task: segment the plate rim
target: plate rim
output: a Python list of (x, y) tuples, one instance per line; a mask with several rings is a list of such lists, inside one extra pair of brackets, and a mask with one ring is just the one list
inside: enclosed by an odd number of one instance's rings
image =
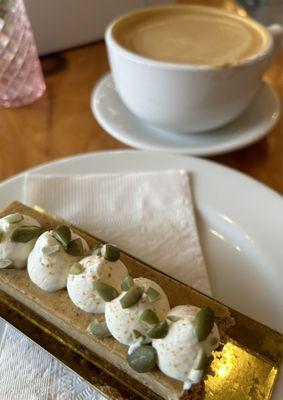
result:
[[(190, 157), (182, 155), (170, 154), (158, 153), (150, 151), (142, 151), (127, 149), (119, 150), (92, 152), (78, 154), (51, 160), (23, 171), (6, 179), (0, 183), (0, 194), (3, 187), (7, 185), (12, 184), (23, 178), (26, 173), (40, 172), (40, 170), (55, 164), (60, 167), (63, 164), (73, 160), (78, 161), (99, 156), (111, 156), (112, 154), (120, 156), (139, 155), (140, 157), (147, 156), (156, 158), (160, 156), (162, 158), (167, 157), (166, 160), (173, 161), (173, 159), (178, 159), (187, 164), (191, 163), (196, 166), (202, 168), (202, 166), (212, 166), (212, 174), (222, 171), (231, 178), (231, 182), (235, 180), (243, 182), (265, 196), (267, 196), (268, 200), (272, 202), (272, 205), (281, 210), (283, 209), (283, 198), (280, 193), (262, 183), (254, 178), (247, 175), (242, 172), (213, 161), (194, 157)], [(279, 399), (281, 398), (283, 391), (283, 385), (281, 387), (275, 388), (274, 398)], [(283, 367), (279, 373), (282, 379), (283, 377)], [(280, 380), (279, 376), (278, 383)]]
[[(63, 157), (56, 158), (26, 169), (5, 179), (0, 182), (0, 190), (9, 183), (17, 179), (24, 177), (25, 174), (39, 171), (54, 164), (62, 164), (71, 160), (77, 160), (95, 156), (117, 154), (137, 154), (141, 155), (157, 156), (157, 153), (153, 151), (148, 151), (132, 149), (114, 149), (110, 150), (95, 151), (87, 152), (83, 152)], [(231, 174), (237, 179), (244, 179), (246, 182), (256, 186), (261, 190), (263, 190), (277, 200), (283, 201), (282, 195), (279, 192), (253, 177), (245, 173), (228, 166), (222, 164), (213, 160), (205, 159), (198, 157), (180, 154), (173, 154), (169, 152), (165, 152), (160, 155), (166, 155), (173, 158), (181, 158), (185, 160), (189, 160), (194, 163), (199, 164), (207, 164)]]

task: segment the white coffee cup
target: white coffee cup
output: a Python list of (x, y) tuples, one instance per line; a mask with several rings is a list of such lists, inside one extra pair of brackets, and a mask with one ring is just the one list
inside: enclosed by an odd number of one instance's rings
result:
[[(260, 85), (263, 73), (267, 69), (275, 55), (277, 46), (283, 31), (281, 25), (273, 25), (268, 28), (264, 28), (268, 37), (268, 44), (256, 54), (235, 64), (224, 67), (216, 68), (212, 66), (180, 64), (151, 59), (137, 54), (127, 49), (117, 42), (113, 34), (113, 27), (125, 17), (121, 17), (113, 22), (107, 29), (105, 36), (111, 69), (116, 88), (121, 98), (130, 111), (143, 120), (150, 124), (167, 130), (186, 133), (207, 131), (224, 125), (238, 117), (249, 105), (256, 93)], [(163, 7), (184, 7), (179, 5)], [(134, 15), (142, 11), (138, 11), (130, 14)], [(183, 6), (187, 7), (201, 7), (199, 6)], [(225, 12), (216, 9), (215, 12)]]

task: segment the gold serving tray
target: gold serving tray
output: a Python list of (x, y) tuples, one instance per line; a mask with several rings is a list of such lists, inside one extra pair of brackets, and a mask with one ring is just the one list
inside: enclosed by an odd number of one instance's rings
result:
[[(159, 279), (176, 286), (180, 294), (176, 294), (176, 304), (180, 304), (180, 297), (190, 298), (195, 305), (212, 304), (221, 325), (221, 319), (234, 319), (235, 324), (229, 327), (227, 332), (228, 336), (222, 349), (214, 354), (214, 360), (212, 364), (212, 374), (207, 375), (205, 379), (205, 393), (202, 397), (203, 400), (269, 400), (278, 374), (278, 370), (283, 358), (283, 335), (229, 308), (152, 268), (153, 272), (158, 275)], [(97, 390), (111, 400), (127, 399), (137, 400), (141, 399), (154, 400), (161, 400), (161, 397), (137, 380), (129, 376), (124, 372), (98, 356), (80, 343), (20, 302), (8, 294), (5, 290), (0, 290), (0, 316), (35, 342), (87, 381)], [(26, 208), (27, 214), (32, 214), (40, 220), (48, 214), (37, 208), (36, 212), (15, 201), (4, 210), (0, 217), (16, 211), (22, 212)], [(122, 257), (130, 263), (132, 268), (136, 264), (147, 269), (151, 268), (123, 252)], [(48, 215), (52, 225), (62, 222), (59, 218), (53, 219)], [(78, 232), (91, 237), (90, 235), (77, 228)], [(92, 236), (94, 242), (99, 240)], [(183, 397), (189, 400), (189, 395)]]

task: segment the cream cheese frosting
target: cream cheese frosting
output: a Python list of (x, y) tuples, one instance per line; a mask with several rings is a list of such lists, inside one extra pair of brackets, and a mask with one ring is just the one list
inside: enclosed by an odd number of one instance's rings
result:
[[(53, 231), (52, 230), (43, 233), (36, 242), (35, 245), (28, 258), (28, 263), (27, 267), (29, 276), (32, 281), (43, 290), (53, 292), (66, 287), (69, 270), (73, 263), (79, 260), (81, 257), (73, 256), (67, 253), (64, 247), (53, 235)], [(85, 253), (89, 250), (89, 246), (85, 240), (74, 232), (71, 232), (71, 240), (81, 239), (84, 252)], [(53, 249), (53, 253), (47, 254), (44, 249)]]
[(166, 337), (152, 340), (152, 346), (156, 349), (158, 357), (158, 365), (161, 371), (168, 376), (184, 382), (184, 389), (189, 390), (192, 384), (198, 383), (202, 380), (204, 371), (196, 365), (199, 354), (203, 352), (207, 358), (210, 356), (213, 350), (217, 348), (219, 344), (219, 333), (216, 325), (214, 323), (212, 330), (204, 340), (199, 342), (195, 332), (195, 319), (200, 309), (193, 306), (182, 305), (174, 308), (168, 313), (169, 318), (173, 316), (176, 322), (171, 322)]
[(119, 293), (121, 290), (121, 282), (124, 277), (128, 275), (128, 270), (121, 260), (111, 261), (105, 259), (104, 257), (96, 255), (91, 255), (81, 260), (79, 263), (81, 267), (81, 272), (76, 274), (69, 274), (67, 281), (67, 289), (70, 298), (75, 305), (82, 310), (91, 313), (104, 313), (105, 307), (105, 302), (93, 286), (94, 282), (99, 281), (109, 285), (115, 288)]
[(28, 227), (33, 227), (40, 228), (41, 226), (37, 220), (29, 216), (17, 213), (8, 215), (0, 219), (0, 233), (1, 237), (0, 246), (0, 260), (6, 260), (11, 262), (10, 266), (17, 269), (24, 268), (27, 264), (27, 260), (29, 255), (33, 248), (36, 241), (36, 237), (26, 242), (20, 242), (11, 240), (11, 236), (16, 229)]
[[(137, 343), (141, 343), (140, 337), (135, 337), (134, 331), (139, 332), (144, 338), (144, 343), (152, 340), (146, 337), (147, 331), (145, 326), (141, 323), (140, 318), (143, 312), (148, 309), (153, 311), (157, 316), (160, 321), (165, 318), (170, 308), (167, 296), (161, 287), (156, 283), (146, 278), (134, 278), (134, 285), (143, 289), (143, 293), (137, 303), (128, 308), (123, 308), (120, 301), (127, 292), (124, 291), (116, 298), (113, 301), (106, 303), (105, 310), (105, 319), (108, 328), (114, 338), (121, 343), (126, 345), (131, 346)], [(150, 302), (146, 293), (150, 287), (159, 293), (159, 297), (155, 302)]]

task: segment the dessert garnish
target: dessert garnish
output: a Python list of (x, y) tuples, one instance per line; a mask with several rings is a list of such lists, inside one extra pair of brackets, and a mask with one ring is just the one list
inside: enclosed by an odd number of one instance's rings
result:
[(34, 226), (22, 226), (22, 227), (14, 229), (10, 236), (10, 239), (12, 242), (25, 243), (37, 238), (43, 231), (40, 227)]
[[(26, 266), (28, 257), (34, 245), (37, 238), (42, 232), (41, 227), (37, 220), (29, 216), (18, 213), (13, 213), (0, 219), (0, 260), (2, 260), (1, 266), (0, 268), (6, 268), (10, 267), (17, 268), (22, 268)], [(7, 263), (9, 259), (10, 263)]]
[(173, 316), (175, 320), (167, 325), (167, 333), (163, 332), (164, 338), (153, 338), (152, 342), (152, 346), (156, 349), (158, 357), (158, 365), (161, 371), (165, 374), (184, 383), (184, 389), (190, 389), (191, 385), (198, 383), (201, 381), (204, 374), (212, 359), (211, 354), (214, 349), (218, 347), (219, 339), (219, 335), (217, 327), (214, 323), (214, 312), (208, 307), (200, 309), (193, 306), (177, 306), (169, 312), (166, 319)]
[[(144, 343), (149, 343), (152, 339), (147, 335), (152, 329), (156, 327), (151, 333), (154, 336), (158, 334), (163, 336), (164, 324), (159, 327), (159, 323), (164, 320), (170, 308), (167, 296), (159, 285), (149, 279), (143, 278), (135, 278), (133, 281), (134, 285), (129, 287), (128, 291), (123, 291), (119, 296), (112, 301), (106, 303), (105, 310), (105, 319), (108, 327), (113, 337), (121, 343), (130, 346), (129, 353), (138, 346)], [(160, 298), (151, 304), (146, 293), (150, 286), (160, 293)], [(156, 329), (160, 333), (155, 333)], [(161, 328), (162, 332), (159, 331)]]
[(136, 371), (140, 373), (145, 373), (150, 371), (156, 366), (157, 358), (156, 350), (151, 346), (149, 345), (140, 345), (139, 347), (132, 352), (127, 356), (127, 360), (131, 368)]
[(121, 289), (122, 291), (126, 291), (130, 289), (133, 285), (134, 287), (134, 281), (132, 277), (128, 275), (124, 277), (121, 281)]
[(151, 329), (152, 327), (156, 325), (160, 322), (158, 317), (156, 313), (152, 310), (151, 309), (148, 309), (144, 310), (139, 319), (142, 325), (144, 325), (147, 329)]
[(94, 313), (103, 313), (105, 308), (105, 302), (108, 302), (116, 298), (119, 294), (121, 281), (129, 274), (127, 269), (121, 260), (112, 261), (106, 260), (100, 253), (96, 252), (76, 263), (71, 267), (67, 281), (67, 288), (69, 296), (75, 305), (84, 311)]
[(70, 241), (67, 246), (65, 250), (67, 254), (68, 254), (75, 257), (83, 257), (84, 255), (84, 250), (83, 246), (82, 241), (80, 238), (76, 238), (76, 239)]
[(160, 322), (147, 331), (147, 336), (152, 339), (158, 339), (163, 338), (167, 335), (168, 329), (168, 324), (165, 320)]
[(79, 261), (83, 254), (87, 252), (89, 249), (88, 245), (84, 239), (75, 233), (74, 233), (65, 225), (61, 225), (54, 230), (44, 232), (37, 240), (28, 258), (27, 268), (30, 279), (43, 290), (53, 292), (66, 287), (68, 277), (70, 269), (74, 262)]
[(146, 292), (147, 296), (148, 299), (150, 303), (154, 303), (156, 301), (160, 298), (160, 293), (153, 288), (151, 287), (149, 287)]
[(13, 264), (13, 262), (11, 260), (7, 259), (0, 259), (0, 269), (3, 269), (11, 267)]
[(128, 290), (123, 296), (120, 300), (120, 301), (122, 308), (129, 308), (137, 304), (143, 294), (143, 290), (141, 287), (133, 286), (128, 289)]
[(95, 336), (102, 337), (110, 337), (111, 335), (105, 322), (103, 321), (99, 321), (95, 319), (88, 325), (87, 330), (88, 332)]
[(102, 299), (106, 302), (112, 301), (114, 299), (119, 295), (118, 291), (112, 286), (108, 284), (104, 283), (100, 281), (97, 281), (93, 283), (93, 286), (94, 288)]
[(198, 313), (195, 318), (195, 333), (197, 337), (199, 342), (205, 340), (210, 333), (213, 327), (214, 323), (214, 312), (208, 307), (203, 307)]
[(24, 219), (23, 215), (19, 213), (13, 213), (15, 214), (11, 214), (5, 217), (4, 216), (5, 221), (9, 223), (10, 224), (12, 224), (20, 222)]
[(71, 267), (69, 273), (71, 275), (76, 275), (81, 274), (84, 270), (83, 266), (78, 262), (75, 262)]
[(63, 247), (67, 247), (71, 240), (71, 231), (69, 227), (65, 225), (60, 225), (55, 229), (53, 230), (52, 235), (57, 241), (61, 243)]
[(44, 246), (42, 249), (42, 252), (44, 256), (48, 256), (57, 252), (61, 249), (60, 248), (59, 244), (55, 244), (55, 245), (48, 246)]
[(101, 248), (101, 254), (104, 259), (110, 261), (117, 261), (120, 257), (120, 251), (118, 247), (114, 245), (110, 244), (104, 244)]

